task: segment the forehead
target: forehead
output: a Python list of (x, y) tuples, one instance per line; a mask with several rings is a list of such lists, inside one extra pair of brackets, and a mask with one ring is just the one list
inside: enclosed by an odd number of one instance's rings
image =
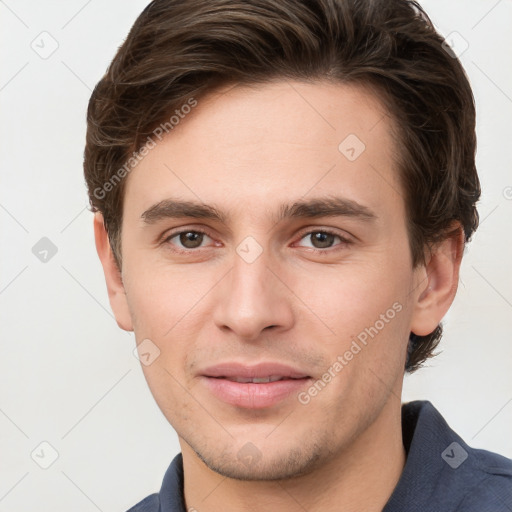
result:
[(250, 217), (262, 211), (275, 218), (272, 203), (281, 206), (286, 202), (310, 195), (316, 197), (335, 193), (363, 204), (381, 204), (402, 199), (395, 161), (396, 144), (392, 132), (392, 120), (378, 97), (368, 89), (356, 85), (281, 81), (262, 85), (226, 87), (198, 100), (196, 106), (146, 155), (129, 175), (125, 193), (125, 213), (139, 216), (154, 204), (169, 198), (187, 199), (209, 204), (227, 212)]

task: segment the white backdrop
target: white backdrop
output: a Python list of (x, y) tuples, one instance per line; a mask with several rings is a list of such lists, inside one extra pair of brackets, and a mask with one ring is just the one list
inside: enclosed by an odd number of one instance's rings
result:
[[(138, 360), (133, 356), (134, 336), (118, 329), (109, 306), (102, 270), (94, 248), (92, 225), (82, 171), (86, 109), (88, 97), (147, 0), (72, 1), (0, 0), (0, 230), (2, 242), (0, 256), (0, 512), (55, 511), (93, 512), (97, 510), (123, 512), (150, 493), (158, 491), (169, 462), (179, 450), (177, 436), (158, 409), (146, 385)], [(442, 353), (425, 368), (406, 378), (404, 400), (430, 399), (467, 443), (512, 457), (512, 381), (510, 374), (512, 359), (512, 231), (509, 224), (512, 217), (512, 70), (510, 63), (512, 8), (511, 0), (430, 0), (421, 2), (442, 34), (452, 41), (470, 77), (477, 103), (478, 127), (478, 165), (484, 194), (479, 206), (481, 225), (464, 256), (458, 297), (446, 318)]]

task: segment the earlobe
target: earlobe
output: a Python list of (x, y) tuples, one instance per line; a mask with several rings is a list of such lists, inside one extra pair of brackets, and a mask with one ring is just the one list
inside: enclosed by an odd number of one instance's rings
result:
[(453, 301), (458, 287), (459, 273), (464, 246), (464, 234), (461, 226), (457, 223), (453, 228), (449, 237), (434, 246), (431, 250), (427, 264), (423, 267), (418, 279), (414, 309), (411, 325), (411, 332), (419, 336), (425, 336), (433, 332), (447, 312)]
[(133, 326), (121, 273), (116, 263), (111, 247), (108, 235), (104, 225), (104, 220), (101, 212), (96, 212), (94, 218), (94, 230), (96, 249), (103, 268), (110, 304), (115, 316), (118, 326), (122, 329), (128, 331), (133, 331)]

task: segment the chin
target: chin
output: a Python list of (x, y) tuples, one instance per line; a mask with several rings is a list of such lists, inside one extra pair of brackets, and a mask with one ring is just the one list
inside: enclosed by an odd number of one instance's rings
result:
[(268, 481), (287, 480), (313, 473), (323, 462), (323, 457), (316, 443), (307, 444), (303, 443), (299, 447), (295, 446), (287, 449), (281, 445), (281, 451), (270, 447), (260, 451), (252, 442), (247, 442), (237, 451), (227, 450), (219, 454), (209, 453), (192, 448), (196, 454), (209, 469), (227, 478), (245, 481)]

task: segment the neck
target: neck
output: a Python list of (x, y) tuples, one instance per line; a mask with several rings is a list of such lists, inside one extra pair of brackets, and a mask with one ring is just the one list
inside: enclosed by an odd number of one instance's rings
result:
[(362, 510), (369, 512), (381, 512), (401, 476), (406, 458), (402, 440), (401, 417), (401, 404), (396, 395), (391, 395), (388, 402), (374, 422), (346, 448), (334, 454), (312, 473), (291, 479), (271, 481), (242, 481), (224, 477), (209, 469), (184, 440), (180, 438), (184, 470), (184, 493), (187, 510), (206, 512), (263, 512), (271, 509), (286, 512), (306, 511), (311, 512), (358, 512)]

